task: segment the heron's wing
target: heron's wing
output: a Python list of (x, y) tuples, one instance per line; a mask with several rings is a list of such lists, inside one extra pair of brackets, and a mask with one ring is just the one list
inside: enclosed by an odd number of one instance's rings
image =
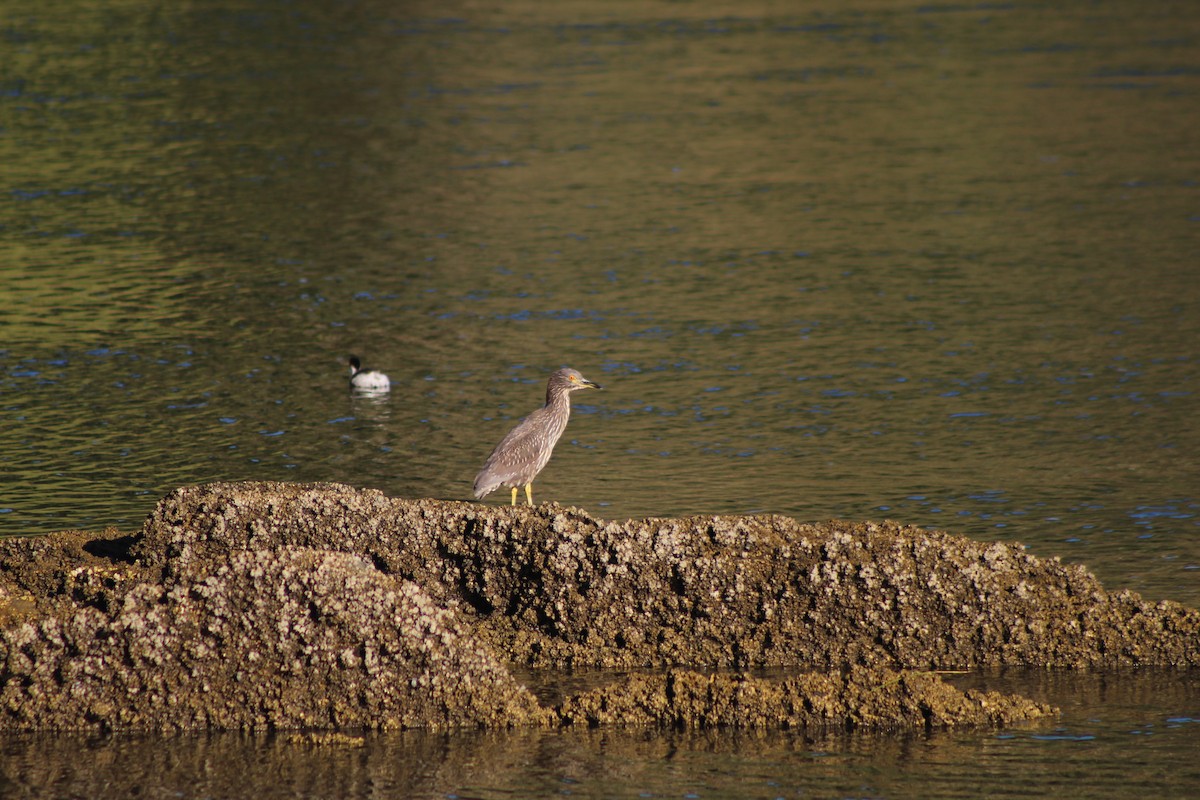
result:
[(527, 417), (509, 432), (494, 449), (476, 478), (475, 485), (477, 492), (490, 485), (490, 491), (505, 483), (511, 485), (528, 483), (546, 464), (565, 425), (542, 408)]

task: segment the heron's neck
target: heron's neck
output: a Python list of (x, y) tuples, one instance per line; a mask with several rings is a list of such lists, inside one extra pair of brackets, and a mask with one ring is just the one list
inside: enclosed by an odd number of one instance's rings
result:
[(546, 406), (556, 408), (556, 409), (566, 407), (569, 411), (570, 405), (570, 392), (561, 390), (557, 391), (552, 390), (548, 390), (546, 398)]

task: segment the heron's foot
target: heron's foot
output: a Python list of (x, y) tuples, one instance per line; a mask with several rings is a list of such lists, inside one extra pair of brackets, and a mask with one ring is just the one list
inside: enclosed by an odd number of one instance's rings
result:
[[(531, 489), (532, 483), (524, 485), (526, 486), (524, 487), (528, 505), (533, 506), (534, 505), (532, 497), (532, 493)], [(514, 490), (514, 504), (515, 502), (515, 488)]]
[(515, 507), (517, 504), (518, 488), (513, 486), (512, 490), (511, 501), (511, 505)]

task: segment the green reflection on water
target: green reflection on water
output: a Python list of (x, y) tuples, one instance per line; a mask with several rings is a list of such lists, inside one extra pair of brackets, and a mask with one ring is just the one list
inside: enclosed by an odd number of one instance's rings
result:
[[(538, 493), (609, 517), (771, 511), (804, 518), (889, 516), (987, 538), (1022, 539), (1037, 553), (1085, 560), (1110, 583), (1196, 602), (1197, 333), (1195, 47), (1172, 4), (944, 7), (882, 2), (859, 7), (719, 4), (509, 4), (502, 8), (262, 2), (14, 4), (0, 138), (3, 361), (6, 423), (0, 437), (12, 479), (0, 519), (7, 533), (112, 521), (133, 527), (155, 498), (179, 483), (222, 478), (335, 479), (401, 494), (466, 499), (472, 475), (504, 430), (539, 401), (545, 374), (568, 363), (613, 389), (578, 410)], [(392, 397), (369, 406), (344, 395), (345, 353), (358, 351), (393, 377)], [(100, 346), (125, 355), (84, 356)]]
[[(1086, 562), (1108, 583), (1197, 604), (1198, 372), (1196, 11), (1171, 2), (941, 5), (741, 3), (339, 3), (215, 0), (175, 3), (10, 0), (3, 9), (0, 121), (0, 535), (114, 523), (135, 529), (156, 498), (178, 484), (217, 479), (336, 480), (412, 495), (467, 499), (472, 475), (503, 432), (540, 400), (545, 375), (565, 362), (606, 385), (605, 394), (581, 406), (539, 486), (539, 498), (577, 504), (603, 517), (770, 511), (806, 518), (891, 516)], [(1194, 725), (1164, 721), (1194, 715), (1194, 680), (1059, 691), (1029, 679), (1010, 689), (1045, 692), (1069, 707), (1061, 740), (974, 734), (872, 739), (591, 732), (401, 737), (335, 753), (241, 739), (87, 743), (61, 738), (6, 741), (5, 787), (149, 787), (245, 790), (251, 774), (255, 793), (463, 795), (539, 791), (601, 797), (611, 785), (663, 795), (858, 794), (961, 796), (1004, 785), (1015, 795), (1086, 789), (1092, 796), (1177, 795), (1194, 786)], [(364, 401), (346, 394), (344, 356), (357, 351), (393, 378), (390, 398)]]

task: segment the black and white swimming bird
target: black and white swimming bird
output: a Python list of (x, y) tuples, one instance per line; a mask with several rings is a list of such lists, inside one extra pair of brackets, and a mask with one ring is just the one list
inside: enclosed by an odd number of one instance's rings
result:
[(474, 495), (478, 500), (501, 486), (512, 487), (512, 505), (516, 506), (519, 487), (523, 487), (529, 505), (533, 506), (531, 486), (533, 480), (550, 459), (553, 449), (568, 423), (570, 412), (570, 394), (575, 390), (603, 388), (586, 379), (576, 369), (564, 368), (552, 374), (548, 380), (545, 405), (531, 413), (506, 435), (491, 453), (474, 481)]
[(350, 375), (349, 380), (352, 390), (367, 392), (386, 392), (390, 390), (390, 381), (387, 375), (377, 370), (363, 368), (357, 356), (351, 355), (348, 360), (350, 368)]

